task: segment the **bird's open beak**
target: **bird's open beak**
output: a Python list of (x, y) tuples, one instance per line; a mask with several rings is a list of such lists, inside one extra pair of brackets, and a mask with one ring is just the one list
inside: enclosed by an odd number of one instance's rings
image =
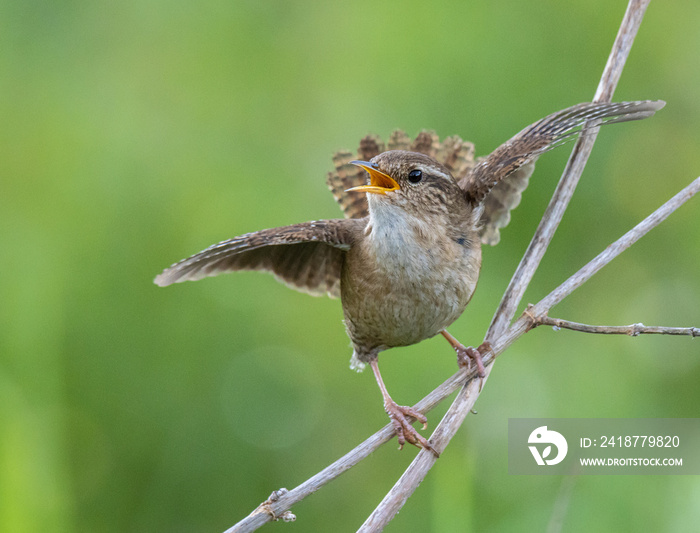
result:
[(371, 165), (371, 163), (364, 161), (355, 160), (350, 163), (362, 168), (370, 174), (370, 184), (350, 188), (345, 191), (357, 191), (378, 194), (385, 194), (400, 189), (399, 184), (392, 178), (388, 175), (378, 170)]

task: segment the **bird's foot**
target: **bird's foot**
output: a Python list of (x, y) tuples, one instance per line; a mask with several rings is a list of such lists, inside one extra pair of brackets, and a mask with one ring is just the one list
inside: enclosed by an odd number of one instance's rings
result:
[(411, 417), (423, 424), (423, 429), (427, 429), (427, 418), (423, 414), (412, 408), (407, 406), (400, 406), (392, 400), (385, 402), (385, 410), (389, 416), (400, 445), (401, 450), (406, 442), (416, 446), (424, 448), (430, 451), (438, 458), (440, 454), (434, 449), (428, 441), (414, 429), (407, 417)]
[(466, 347), (460, 344), (454, 347), (457, 354), (457, 362), (460, 367), (466, 367), (469, 372), (471, 369), (472, 360), (476, 365), (477, 371), (480, 381), (479, 391), (481, 391), (483, 387), (485, 375), (485, 368), (483, 364), (482, 354), (492, 349), (490, 343), (484, 342), (476, 349), (472, 347)]

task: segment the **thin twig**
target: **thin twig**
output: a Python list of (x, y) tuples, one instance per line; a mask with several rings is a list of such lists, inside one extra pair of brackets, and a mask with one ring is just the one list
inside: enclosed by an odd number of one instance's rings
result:
[(533, 308), (535, 317), (559, 303), (574, 290), (579, 287), (626, 249), (636, 242), (643, 236), (666, 219), (675, 210), (700, 191), (700, 177), (698, 177), (642, 221), (609, 246), (595, 258), (547, 296)]
[[(501, 335), (511, 321), (526, 289), (536, 270), (563, 216), (590, 154), (598, 132), (594, 129), (581, 135), (575, 145), (564, 172), (539, 226), (503, 297), (485, 337), (497, 354), (502, 352), (501, 342), (508, 335)], [(380, 532), (395, 516), (435, 463), (435, 456), (422, 449), (391, 490), (368, 518), (358, 532)], [(650, 0), (630, 0), (596, 93), (595, 101), (610, 101), (647, 7)], [(437, 450), (441, 452), (460, 426), (481, 392), (472, 382), (467, 382), (441, 421), (431, 439)], [(445, 441), (439, 444), (435, 441), (438, 437)]]
[(529, 306), (507, 331), (504, 336), (510, 337), (522, 334), (535, 326), (540, 317), (547, 315), (550, 309), (559, 303), (587, 281), (600, 270), (652, 229), (657, 226), (682, 205), (700, 191), (700, 177), (698, 177), (633, 228), (609, 246), (583, 267), (536, 304)]
[(685, 328), (681, 327), (646, 326), (640, 323), (622, 326), (613, 326), (591, 325), (545, 316), (535, 317), (535, 323), (533, 327), (542, 325), (551, 326), (556, 329), (562, 328), (582, 332), (600, 334), (611, 334), (626, 335), (634, 337), (644, 334), (680, 335), (696, 337), (700, 336), (700, 328), (690, 327)]
[(652, 229), (657, 226), (682, 205), (700, 191), (700, 177), (698, 177), (633, 228), (609, 246), (583, 267), (536, 304), (529, 306), (523, 313), (492, 345), (495, 353), (500, 354), (522, 335), (533, 328), (541, 316), (546, 316), (550, 309), (559, 303), (593, 276)]

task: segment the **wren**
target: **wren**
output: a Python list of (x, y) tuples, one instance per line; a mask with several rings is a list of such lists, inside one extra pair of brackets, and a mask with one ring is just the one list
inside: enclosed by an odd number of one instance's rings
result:
[(397, 405), (387, 391), (378, 368), (378, 353), (390, 348), (411, 345), (441, 333), (457, 352), (459, 364), (469, 365), (474, 361), (483, 380), (484, 372), (480, 351), (462, 345), (445, 330), (463, 313), (474, 293), (481, 268), (481, 243), (494, 244), (499, 241), (499, 230), (509, 222), (510, 212), (518, 203), (539, 155), (575, 137), (579, 132), (599, 125), (648, 118), (665, 105), (661, 100), (614, 103), (583, 103), (545, 117), (520, 132), (483, 159), (473, 161), (473, 146), (454, 136), (439, 144), (435, 136), (423, 131), (413, 143), (404, 133), (394, 132), (387, 152), (376, 138), (368, 137), (361, 142), (359, 153), (362, 160), (350, 160), (349, 154), (336, 154), (336, 172), (329, 175), (329, 185), (347, 218), (343, 219), (321, 220), (253, 232), (214, 245), (164, 270), (154, 281), (161, 286), (241, 270), (269, 271), (290, 287), (315, 295), (327, 294), (341, 299), (346, 329), (354, 349), (350, 367), (360, 370), (368, 363), (373, 370), (401, 448), (406, 441), (437, 453), (427, 440), (411, 426), (410, 416), (426, 425), (426, 416), (409, 407)]

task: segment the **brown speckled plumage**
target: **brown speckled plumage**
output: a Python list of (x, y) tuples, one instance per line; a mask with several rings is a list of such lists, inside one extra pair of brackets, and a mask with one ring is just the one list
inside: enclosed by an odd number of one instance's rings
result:
[[(476, 286), (481, 260), (479, 238), (475, 228), (476, 212), (468, 203), (457, 183), (446, 168), (422, 154), (390, 150), (373, 159), (379, 170), (394, 177), (404, 193), (400, 198), (374, 194), (369, 196), (370, 213), (364, 236), (348, 252), (342, 272), (341, 291), (347, 330), (354, 347), (353, 368), (359, 368), (376, 357), (379, 352), (389, 347), (410, 345), (437, 334), (459, 317), (470, 300)], [(410, 171), (419, 168), (424, 176), (419, 186), (412, 186), (406, 178)]]
[(313, 295), (327, 294), (333, 297), (340, 297), (340, 273), (346, 251), (350, 249), (357, 235), (361, 233), (365, 225), (362, 220), (320, 220), (254, 232), (215, 244), (193, 256), (175, 264), (156, 277), (155, 283), (162, 286), (184, 281), (192, 281), (230, 271), (257, 270), (270, 272), (283, 282), (291, 287)]
[(337, 152), (333, 158), (334, 168), (326, 180), (346, 219), (315, 221), (246, 234), (215, 245), (166, 269), (154, 282), (162, 286), (238, 270), (259, 270), (271, 272), (290, 287), (317, 295), (341, 296), (347, 331), (354, 349), (353, 366), (359, 368), (370, 362), (399, 439), (432, 449), (427, 441), (408, 424), (408, 415), (425, 422), (425, 417), (394, 402), (386, 390), (377, 366), (378, 353), (388, 348), (413, 344), (442, 332), (460, 356), (476, 357), (444, 330), (461, 315), (476, 288), (481, 262), (481, 243), (496, 244), (500, 229), (508, 223), (510, 212), (519, 202), (538, 156), (575, 136), (594, 119), (600, 124), (647, 118), (663, 106), (663, 102), (646, 101), (614, 104), (580, 104), (551, 115), (524, 129), (485, 158), (474, 161), (474, 146), (453, 135), (440, 142), (435, 132), (421, 131), (414, 141), (401, 131), (392, 132), (386, 147), (376, 135), (361, 139), (357, 162), (350, 152)]

